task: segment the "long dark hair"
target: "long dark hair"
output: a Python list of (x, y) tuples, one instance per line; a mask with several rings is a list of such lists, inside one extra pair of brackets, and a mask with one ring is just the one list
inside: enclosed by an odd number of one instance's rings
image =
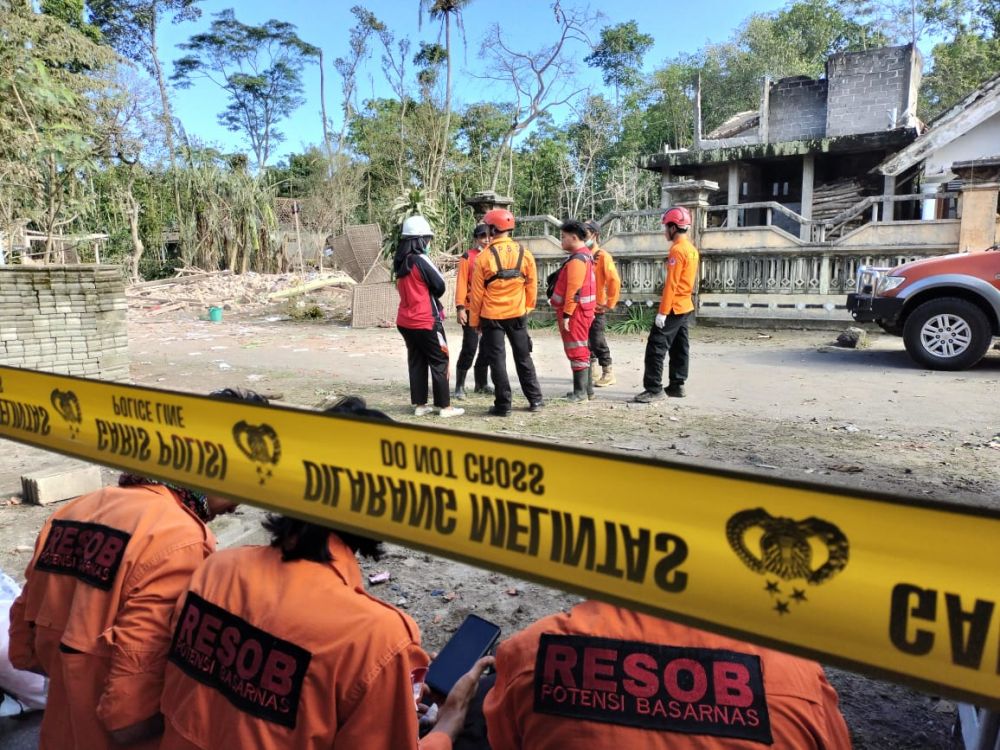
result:
[(412, 267), (413, 257), (424, 253), (429, 243), (429, 237), (407, 237), (400, 240), (395, 250), (393, 265), (393, 274), (395, 278), (402, 278), (409, 274)]

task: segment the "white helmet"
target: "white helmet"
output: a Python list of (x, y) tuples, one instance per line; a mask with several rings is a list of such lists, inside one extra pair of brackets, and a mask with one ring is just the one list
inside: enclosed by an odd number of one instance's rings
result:
[(422, 215), (414, 215), (405, 219), (402, 225), (401, 234), (402, 238), (413, 237), (434, 237), (434, 232), (427, 220)]

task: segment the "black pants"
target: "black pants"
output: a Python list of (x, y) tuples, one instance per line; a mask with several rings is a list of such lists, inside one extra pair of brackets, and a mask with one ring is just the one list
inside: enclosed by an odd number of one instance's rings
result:
[(444, 329), (439, 323), (434, 330), (413, 329), (398, 327), (407, 347), (411, 404), (417, 406), (427, 405), (428, 396), (428, 369), (433, 387), (434, 406), (444, 408), (450, 406), (449, 379), (448, 371), (449, 359)]
[(595, 315), (589, 334), (589, 345), (591, 353), (591, 361), (598, 361), (601, 367), (610, 367), (613, 363), (610, 349), (607, 342), (606, 335), (606, 314), (601, 313)]
[(457, 362), (457, 372), (466, 373), (472, 366), (475, 359), (474, 372), (474, 378), (475, 388), (480, 388), (486, 385), (488, 373), (488, 363), (480, 347), (480, 334), (472, 326), (462, 326), (463, 334), (462, 347)]
[(495, 390), (495, 407), (499, 410), (510, 410), (512, 403), (512, 391), (506, 368), (505, 336), (509, 340), (514, 357), (515, 367), (521, 388), (530, 405), (540, 403), (542, 399), (542, 393), (531, 357), (532, 343), (527, 328), (526, 318), (522, 317), (513, 319), (495, 320), (481, 319), (482, 336), (481, 349), (491, 371)]
[(658, 392), (663, 386), (662, 382), (664, 358), (669, 354), (669, 384), (682, 384), (688, 379), (689, 361), (689, 339), (688, 326), (691, 313), (678, 315), (670, 313), (667, 317), (664, 327), (660, 329), (654, 325), (650, 332), (645, 353), (644, 387), (647, 392)]

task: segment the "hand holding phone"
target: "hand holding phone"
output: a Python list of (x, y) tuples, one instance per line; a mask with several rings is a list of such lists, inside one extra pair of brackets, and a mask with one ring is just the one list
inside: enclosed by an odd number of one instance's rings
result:
[(461, 677), (470, 671), (482, 657), (486, 656), (494, 649), (502, 630), (496, 625), (471, 613), (465, 620), (429, 667), (425, 681), (432, 691), (442, 696), (447, 696)]

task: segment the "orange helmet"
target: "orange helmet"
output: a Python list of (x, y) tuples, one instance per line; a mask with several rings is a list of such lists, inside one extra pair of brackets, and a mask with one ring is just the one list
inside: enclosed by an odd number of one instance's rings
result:
[(662, 221), (663, 225), (673, 224), (682, 229), (686, 229), (690, 228), (692, 221), (691, 215), (688, 209), (682, 206), (677, 206), (670, 209), (663, 214)]
[(515, 227), (515, 219), (513, 214), (509, 210), (500, 208), (495, 208), (486, 213), (482, 222), (491, 227), (496, 231), (512, 231)]

